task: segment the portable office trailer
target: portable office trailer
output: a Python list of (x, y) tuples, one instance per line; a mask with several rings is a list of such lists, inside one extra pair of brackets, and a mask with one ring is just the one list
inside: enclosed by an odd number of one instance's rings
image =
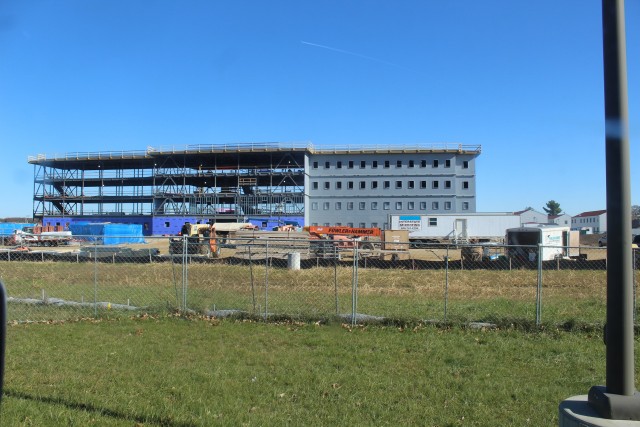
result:
[(537, 260), (539, 252), (543, 261), (552, 260), (558, 258), (571, 257), (575, 257), (579, 255), (579, 232), (575, 231), (571, 231), (569, 227), (553, 225), (537, 225), (537, 226), (513, 228), (506, 230), (505, 243), (509, 246), (507, 252), (510, 257), (516, 257), (531, 261)]
[(511, 213), (471, 213), (469, 214), (444, 214), (422, 215), (389, 215), (390, 228), (397, 230), (409, 230), (409, 242), (416, 243), (467, 242), (471, 241), (484, 242), (502, 242), (507, 229), (520, 226), (520, 217)]

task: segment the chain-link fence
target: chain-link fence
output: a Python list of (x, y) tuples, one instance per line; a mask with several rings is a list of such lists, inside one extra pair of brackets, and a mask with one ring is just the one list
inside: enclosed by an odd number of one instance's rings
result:
[[(71, 243), (59, 246), (0, 249), (0, 274), (9, 294), (9, 319), (15, 321), (33, 321), (175, 313), (193, 313), (208, 316), (244, 316), (268, 320), (283, 318), (314, 320), (337, 318), (347, 322), (411, 320), (458, 323), (472, 322), (549, 324), (604, 323), (606, 315), (606, 248), (590, 247), (561, 248), (562, 252), (542, 246), (510, 247), (496, 244), (460, 245), (364, 245), (360, 242), (315, 240), (304, 238), (259, 238), (229, 239), (146, 238), (144, 243), (107, 245), (94, 237), (75, 237)], [(637, 282), (640, 254), (636, 248), (634, 252), (634, 290)]]

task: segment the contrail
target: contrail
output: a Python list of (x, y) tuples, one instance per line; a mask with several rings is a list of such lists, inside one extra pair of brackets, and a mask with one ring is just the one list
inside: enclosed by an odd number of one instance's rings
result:
[(410, 70), (400, 65), (390, 62), (376, 58), (353, 52), (324, 45), (303, 41), (301, 39), (301, 43), (307, 45), (311, 46), (325, 49), (345, 54), (354, 56), (373, 61), (381, 63), (406, 70)]

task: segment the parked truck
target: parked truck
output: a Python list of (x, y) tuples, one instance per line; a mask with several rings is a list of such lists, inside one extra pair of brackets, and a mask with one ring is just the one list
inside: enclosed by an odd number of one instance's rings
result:
[(512, 213), (470, 213), (468, 214), (440, 214), (418, 215), (389, 215), (389, 225), (391, 229), (404, 230), (409, 230), (409, 242), (414, 246), (424, 244), (435, 243), (462, 244), (472, 242), (504, 242), (505, 230), (520, 226), (520, 217)]
[(538, 260), (538, 255), (544, 261), (553, 260), (559, 258), (573, 258), (579, 256), (579, 231), (571, 231), (569, 227), (560, 226), (552, 224), (523, 227), (519, 227), (506, 230), (505, 242), (508, 246), (507, 253), (509, 257), (527, 261), (534, 261)]
[(64, 229), (60, 226), (36, 226), (32, 227), (24, 227), (21, 229), (15, 230), (11, 240), (11, 243), (15, 245), (28, 247), (35, 246), (55, 246), (66, 245), (70, 243), (72, 239), (72, 232)]
[(249, 223), (200, 223), (194, 224), (187, 222), (181, 228), (180, 236), (171, 238), (169, 244), (169, 253), (173, 255), (183, 254), (185, 251), (184, 244), (185, 240), (187, 244), (186, 252), (189, 254), (196, 254), (214, 257), (220, 256), (221, 248), (221, 244), (226, 244), (239, 230), (254, 230), (258, 228), (254, 225)]

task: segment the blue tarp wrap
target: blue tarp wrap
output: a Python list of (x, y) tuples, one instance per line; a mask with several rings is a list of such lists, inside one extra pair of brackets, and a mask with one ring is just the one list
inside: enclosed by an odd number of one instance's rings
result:
[(142, 225), (138, 224), (97, 223), (77, 223), (68, 225), (74, 236), (86, 238), (90, 241), (99, 241), (105, 245), (111, 245), (125, 243), (144, 243), (142, 229)]
[(10, 236), (14, 234), (14, 230), (20, 229), (18, 230), (20, 230), (24, 227), (32, 227), (36, 225), (33, 223), (0, 223), (0, 236)]

